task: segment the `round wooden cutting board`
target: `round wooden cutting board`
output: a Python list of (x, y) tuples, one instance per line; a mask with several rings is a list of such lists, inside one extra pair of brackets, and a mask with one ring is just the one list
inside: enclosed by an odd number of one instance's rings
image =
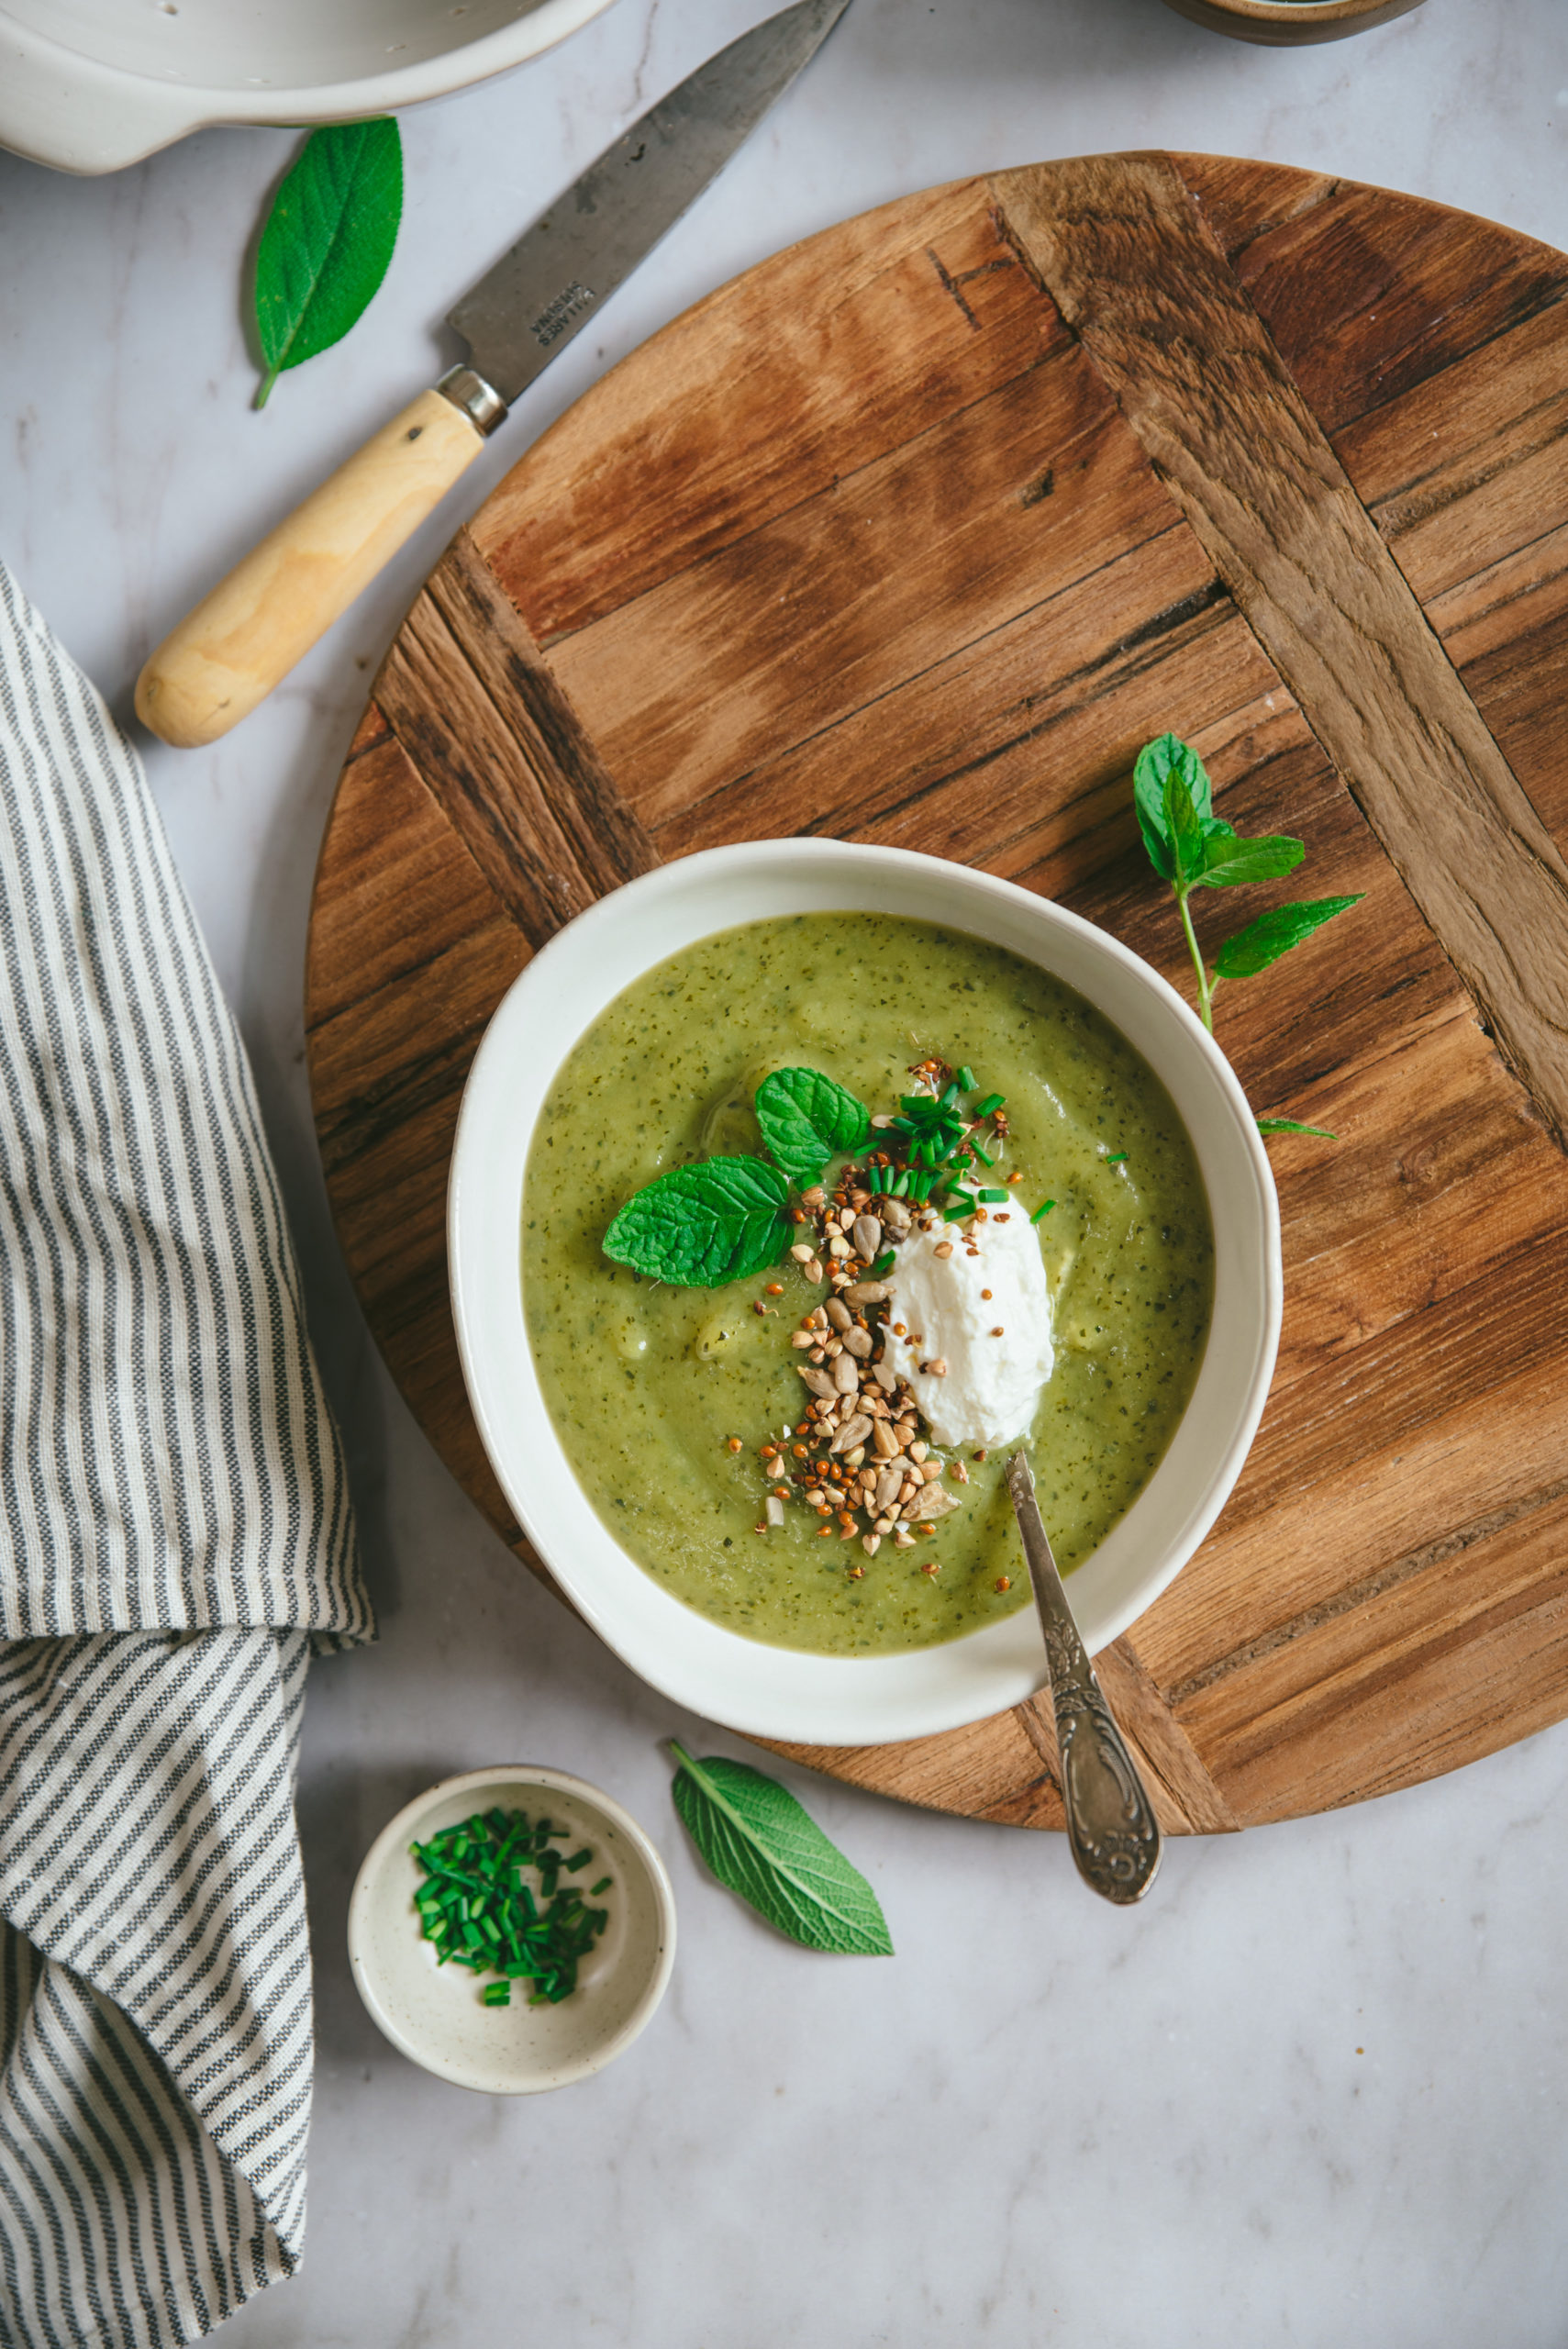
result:
[[(366, 1312), (403, 1392), (451, 1470), (530, 1565), (469, 1419), (447, 1306), (443, 1191), (462, 1080), (492, 1008), (532, 952), (584, 904), (658, 861), (732, 839), (817, 831), (917, 848), (1002, 874), (1101, 923), (1188, 989), (1176, 918), (1136, 842), (1129, 773), (1142, 740), (1169, 727), (1198, 745), (1231, 822), (1306, 840), (1297, 896), (1365, 892), (1363, 903), (1265, 975), (1221, 993), (1218, 1028), (1256, 1108), (1338, 1133), (1273, 1141), (1287, 1261), (1285, 1330), (1268, 1413), (1233, 1498), (1194, 1563), (1100, 1665), (1172, 1830), (1221, 1830), (1345, 1804), (1452, 1767), (1568, 1714), (1568, 762), (1561, 755), (1568, 584), (1568, 259), (1489, 224), (1377, 189), (1228, 159), (1144, 154), (1025, 168), (906, 198), (778, 255), (680, 318), (611, 373), (525, 456), (431, 576), (387, 659), (339, 784), (316, 884), (306, 1003), (315, 1115), (338, 1226)], [(1060, 1825), (1050, 1712), (1035, 1701), (963, 1731), (899, 1748), (798, 1752), (802, 1761), (891, 1795), (995, 1820)], [(1211, 941), (1278, 893), (1206, 905)]]

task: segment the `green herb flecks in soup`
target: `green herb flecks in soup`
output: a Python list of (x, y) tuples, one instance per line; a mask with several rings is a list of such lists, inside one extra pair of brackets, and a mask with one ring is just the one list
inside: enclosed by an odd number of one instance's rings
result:
[(606, 1260), (603, 1240), (622, 1206), (662, 1173), (711, 1157), (761, 1153), (755, 1092), (774, 1070), (814, 1065), (876, 1111), (909, 1094), (911, 1064), (935, 1054), (1006, 1100), (1006, 1136), (995, 1172), (1026, 1219), (1048, 1196), (1055, 1204), (1037, 1228), (1052, 1299), (1056, 1362), (1029, 1433), (1042, 1508), (1063, 1568), (1082, 1563), (1125, 1512), (1158, 1464), (1191, 1394), (1209, 1324), (1213, 1253), (1207, 1202), (1190, 1144), (1166, 1093), (1140, 1054), (1075, 992), (1005, 951), (958, 931), (874, 914), (834, 914), (766, 921), (717, 934), (664, 962), (614, 1001), (566, 1059), (540, 1117), (525, 1176), (521, 1260), (527, 1326), (543, 1391), (562, 1445), (593, 1507), (629, 1554), (686, 1603), (738, 1632), (816, 1653), (873, 1653), (931, 1645), (1009, 1613), (1028, 1600), (999, 1453), (948, 1460), (967, 1479), (958, 1508), (914, 1549), (840, 1541), (803, 1507), (766, 1522), (770, 1474), (758, 1444), (801, 1441), (807, 1401), (791, 1334), (825, 1296), (789, 1254), (720, 1289), (671, 1286)]

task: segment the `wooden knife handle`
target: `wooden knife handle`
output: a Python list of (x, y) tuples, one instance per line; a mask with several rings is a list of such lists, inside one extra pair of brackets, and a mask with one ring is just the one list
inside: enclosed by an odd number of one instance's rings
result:
[(135, 692), (136, 712), (152, 731), (175, 747), (203, 746), (223, 735), (262, 700), (389, 561), (484, 446), (484, 436), (466, 414), (437, 390), (425, 390), (265, 538), (166, 638), (143, 666)]

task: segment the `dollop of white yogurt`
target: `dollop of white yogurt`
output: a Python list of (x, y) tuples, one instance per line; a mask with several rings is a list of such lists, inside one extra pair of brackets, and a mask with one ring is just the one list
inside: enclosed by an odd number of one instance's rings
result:
[[(967, 1228), (943, 1223), (912, 1231), (900, 1247), (888, 1284), (892, 1295), (884, 1358), (908, 1384), (938, 1444), (995, 1446), (1028, 1431), (1054, 1364), (1051, 1292), (1037, 1234), (1021, 1210)], [(945, 1362), (945, 1374), (921, 1369), (921, 1364)]]

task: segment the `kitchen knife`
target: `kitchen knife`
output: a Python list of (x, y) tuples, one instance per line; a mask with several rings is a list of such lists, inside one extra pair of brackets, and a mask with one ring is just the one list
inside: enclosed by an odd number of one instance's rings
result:
[(140, 672), (134, 700), (140, 719), (169, 744), (190, 748), (217, 740), (253, 709), (380, 572), (481, 451), (510, 406), (684, 212), (815, 54), (849, 0), (798, 0), (711, 58), (614, 143), (448, 315), (470, 358), (417, 397), (250, 552), (164, 640)]

